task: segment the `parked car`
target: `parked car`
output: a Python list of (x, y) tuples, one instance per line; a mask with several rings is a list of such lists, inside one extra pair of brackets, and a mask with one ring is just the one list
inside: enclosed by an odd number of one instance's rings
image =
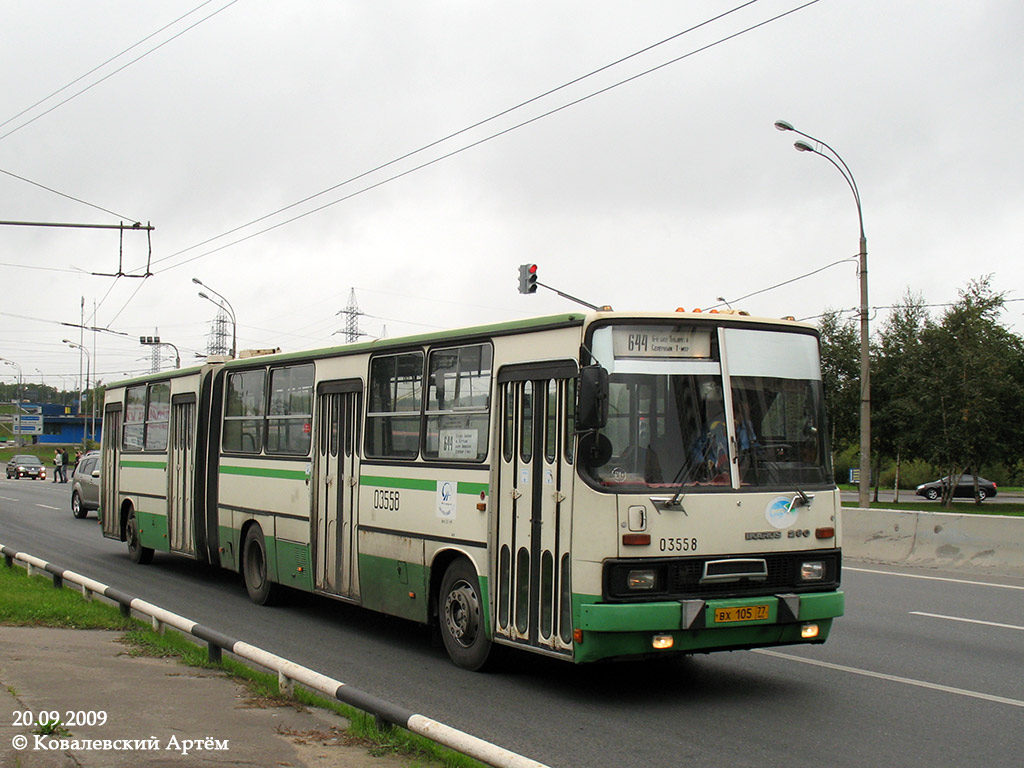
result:
[(25, 477), (42, 480), (46, 480), (46, 468), (37, 456), (31, 455), (15, 455), (8, 461), (6, 469), (6, 475), (7, 479), (18, 479)]
[(90, 451), (83, 455), (76, 466), (71, 479), (72, 486), (71, 493), (71, 507), (74, 517), (81, 519), (87, 517), (89, 511), (99, 509), (100, 489), (100, 451)]
[[(915, 491), (917, 495), (922, 496), (930, 500), (934, 500), (942, 496), (944, 488), (948, 487), (951, 478), (947, 476), (935, 481), (918, 485)], [(974, 498), (974, 476), (962, 475), (954, 490), (953, 496), (963, 498)], [(978, 496), (982, 501), (989, 497), (997, 496), (997, 484), (979, 476), (977, 479), (978, 483)]]

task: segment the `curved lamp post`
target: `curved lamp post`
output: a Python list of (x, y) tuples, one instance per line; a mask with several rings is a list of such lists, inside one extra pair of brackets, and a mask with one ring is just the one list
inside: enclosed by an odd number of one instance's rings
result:
[[(79, 415), (82, 415), (82, 406), (84, 397), (84, 389), (89, 389), (89, 384), (91, 361), (91, 357), (86, 347), (68, 339), (63, 339), (63, 343), (84, 353), (86, 358), (86, 367), (85, 388), (80, 390), (79, 407)], [(91, 397), (91, 412), (89, 426), (89, 434), (85, 436), (91, 440), (95, 440), (95, 392)]]
[(867, 243), (864, 230), (861, 199), (855, 179), (847, 164), (835, 150), (823, 141), (798, 130), (786, 121), (778, 120), (774, 125), (780, 131), (793, 132), (811, 141), (814, 145), (799, 140), (794, 143), (795, 150), (816, 154), (829, 161), (841, 174), (853, 193), (856, 205), (860, 232), (859, 239), (860, 325), (860, 367), (861, 389), (860, 422), (860, 476), (858, 486), (858, 504), (862, 509), (870, 506), (870, 452), (871, 448), (870, 431), (870, 377), (869, 354), (869, 318), (867, 264)]
[(192, 283), (204, 287), (220, 299), (222, 303), (219, 303), (202, 291), (198, 292), (199, 297), (207, 300), (219, 307), (226, 309), (229, 314), (232, 324), (232, 339), (231, 356), (234, 360), (236, 356), (237, 338), (237, 322), (235, 313), (232, 306), (225, 297), (203, 283), (198, 278), (192, 277)]

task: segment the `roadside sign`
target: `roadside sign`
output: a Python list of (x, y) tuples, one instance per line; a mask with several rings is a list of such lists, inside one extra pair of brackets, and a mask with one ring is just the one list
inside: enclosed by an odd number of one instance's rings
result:
[(38, 435), (43, 433), (43, 415), (21, 414), (15, 416), (15, 423), (14, 425), (16, 434), (29, 434)]

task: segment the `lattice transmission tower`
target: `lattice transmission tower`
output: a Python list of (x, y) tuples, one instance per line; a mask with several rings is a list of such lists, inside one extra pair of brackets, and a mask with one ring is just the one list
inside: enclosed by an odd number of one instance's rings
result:
[(347, 307), (337, 313), (345, 316), (345, 326), (342, 332), (344, 334), (346, 343), (355, 343), (363, 334), (359, 328), (359, 318), (363, 313), (359, 310), (354, 287), (350, 291), (349, 299)]
[(231, 347), (230, 319), (225, 310), (220, 309), (211, 324), (211, 329), (208, 336), (207, 342), (206, 353), (208, 356), (217, 355), (229, 355)]

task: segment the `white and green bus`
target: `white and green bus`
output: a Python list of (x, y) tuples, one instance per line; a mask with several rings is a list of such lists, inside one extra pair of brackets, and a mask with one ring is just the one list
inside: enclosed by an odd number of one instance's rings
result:
[(134, 379), (108, 386), (104, 406), (101, 517), (104, 536), (127, 542), (130, 558), (145, 564), (157, 549), (238, 571), (253, 601), (267, 604), (288, 586), (436, 626), (454, 663), (472, 669), (483, 667), (497, 644), (579, 661), (823, 642), (843, 608), (838, 494), (830, 465), (816, 330), (804, 324), (725, 313), (601, 313), (571, 314), (295, 353), (254, 356)]

